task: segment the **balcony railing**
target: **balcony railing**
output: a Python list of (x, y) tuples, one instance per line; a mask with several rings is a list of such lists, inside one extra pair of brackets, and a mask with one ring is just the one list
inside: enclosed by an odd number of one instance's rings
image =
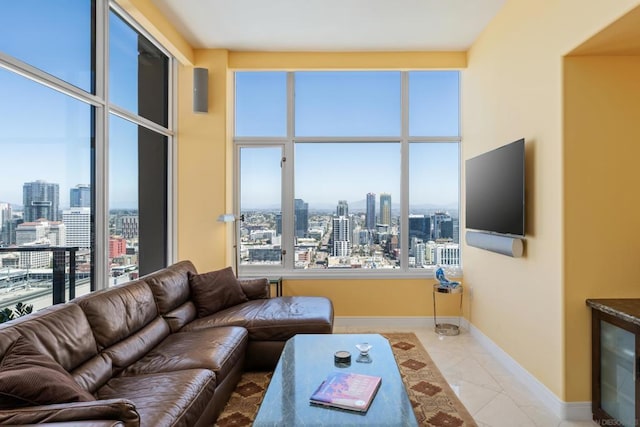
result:
[[(66, 290), (68, 286), (68, 300), (73, 299), (76, 295), (76, 253), (80, 247), (43, 247), (0, 247), (0, 253), (16, 253), (25, 252), (29, 253), (42, 252), (52, 252), (51, 271), (51, 275), (52, 304), (58, 304), (66, 301)], [(8, 295), (10, 289), (26, 280), (28, 284), (31, 279), (32, 273), (29, 272), (29, 268), (23, 269), (14, 269), (14, 274), (9, 274), (10, 268), (8, 267), (0, 267), (0, 290), (6, 290), (8, 298), (2, 298), (2, 294), (0, 294), (0, 308), (16, 302), (28, 302), (37, 297), (41, 297), (44, 292), (28, 294), (12, 297)], [(7, 273), (3, 277), (2, 270), (7, 268)], [(67, 264), (67, 253), (69, 254)]]

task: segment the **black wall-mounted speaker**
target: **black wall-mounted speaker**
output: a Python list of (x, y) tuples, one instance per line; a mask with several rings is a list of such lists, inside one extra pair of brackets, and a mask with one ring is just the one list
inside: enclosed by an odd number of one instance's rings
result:
[(208, 112), (208, 69), (204, 68), (194, 68), (193, 77), (193, 111), (197, 113), (204, 113)]

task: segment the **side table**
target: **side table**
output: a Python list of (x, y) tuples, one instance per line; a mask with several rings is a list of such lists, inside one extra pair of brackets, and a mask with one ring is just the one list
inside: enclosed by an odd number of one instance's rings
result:
[[(460, 325), (462, 314), (463, 286), (459, 285), (455, 287), (441, 287), (439, 283), (433, 284), (433, 315), (435, 331), (438, 335), (445, 335), (449, 336), (458, 335), (460, 331)], [(457, 325), (448, 323), (438, 323), (437, 319), (436, 302), (436, 294), (448, 294), (446, 295), (458, 294), (460, 299), (460, 304), (459, 308), (460, 314)]]

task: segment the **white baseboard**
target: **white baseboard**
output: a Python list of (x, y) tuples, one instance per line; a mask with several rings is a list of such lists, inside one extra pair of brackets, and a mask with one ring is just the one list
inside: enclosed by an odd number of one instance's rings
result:
[[(481, 331), (465, 319), (453, 316), (445, 317), (438, 316), (438, 323), (449, 323), (458, 324), (459, 320), (461, 328), (468, 331), (482, 346), (488, 352), (500, 363), (533, 394), (539, 398), (549, 411), (562, 420), (577, 421), (592, 420), (591, 402), (565, 402), (561, 400), (551, 391)], [(343, 327), (366, 328), (385, 330), (409, 331), (414, 328), (430, 328), (434, 327), (433, 317), (361, 317), (337, 316), (334, 320), (334, 326)]]
[[(334, 319), (334, 326), (344, 327), (380, 329), (390, 330), (388, 329), (395, 329), (403, 331), (408, 331), (414, 328), (425, 328), (434, 327), (434, 322), (433, 317), (380, 317), (336, 316)], [(459, 317), (451, 317), (437, 316), (438, 323), (453, 323), (457, 324)], [(462, 319), (461, 327), (465, 327), (465, 319)], [(468, 327), (468, 322), (466, 324)]]
[(520, 381), (524, 384), (526, 388), (536, 396), (540, 398), (544, 405), (557, 417), (563, 420), (580, 421), (592, 420), (591, 402), (565, 402), (561, 400), (550, 390), (489, 338), (481, 331), (473, 325), (470, 325), (469, 331), (474, 338), (494, 357), (510, 372)]

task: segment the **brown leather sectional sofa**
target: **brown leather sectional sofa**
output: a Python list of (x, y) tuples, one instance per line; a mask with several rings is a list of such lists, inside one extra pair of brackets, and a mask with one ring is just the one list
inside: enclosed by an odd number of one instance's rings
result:
[[(17, 386), (19, 394), (27, 391), (23, 387), (44, 387), (44, 391), (37, 391), (33, 403), (28, 396), (14, 399), (10, 392), (0, 393), (0, 425), (20, 425), (40, 423), (62, 423), (75, 426), (212, 426), (245, 369), (273, 369), (286, 340), (298, 333), (332, 333), (333, 309), (331, 301), (323, 297), (285, 297), (269, 298), (269, 283), (267, 279), (238, 279), (246, 301), (200, 318), (190, 287), (189, 277), (197, 274), (192, 262), (182, 261), (138, 280), (80, 297), (68, 303), (50, 307), (25, 317), (0, 325), (0, 384), (11, 380), (3, 370), (13, 365), (21, 375), (16, 380), (26, 382)], [(40, 404), (48, 394), (67, 403)], [(67, 379), (71, 377), (68, 389), (57, 390)], [(42, 370), (48, 363), (53, 364), (50, 370)]]

